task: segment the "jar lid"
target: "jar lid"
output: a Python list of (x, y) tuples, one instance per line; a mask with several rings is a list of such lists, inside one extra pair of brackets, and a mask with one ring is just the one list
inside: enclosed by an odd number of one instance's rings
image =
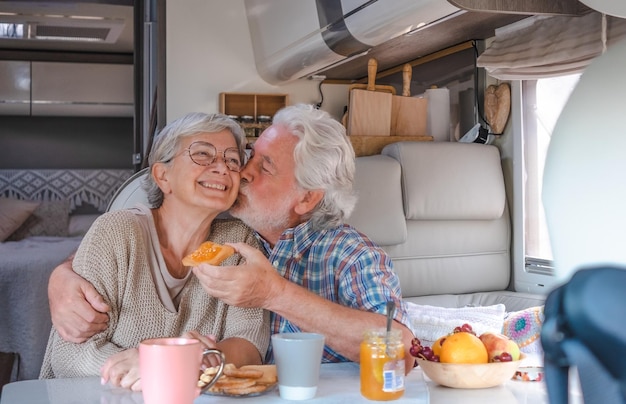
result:
[[(382, 342), (387, 338), (387, 333), (386, 328), (372, 328), (374, 329), (369, 329), (364, 332), (363, 338), (367, 340), (371, 339), (376, 340)], [(392, 329), (389, 333), (389, 338), (392, 340), (401, 340), (402, 332), (398, 329)]]

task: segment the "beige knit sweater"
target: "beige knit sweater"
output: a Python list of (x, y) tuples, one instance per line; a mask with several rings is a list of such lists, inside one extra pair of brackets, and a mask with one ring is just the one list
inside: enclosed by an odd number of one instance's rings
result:
[[(106, 359), (117, 352), (137, 347), (142, 340), (155, 337), (178, 336), (187, 331), (196, 330), (205, 335), (210, 334), (215, 335), (218, 341), (226, 338), (237, 337), (247, 339), (257, 347), (263, 358), (269, 343), (269, 313), (263, 310), (232, 307), (207, 294), (202, 288), (195, 276), (191, 275), (180, 294), (180, 303), (176, 313), (166, 309), (158, 296), (149, 265), (149, 255), (150, 241), (140, 222), (145, 219), (129, 210), (121, 210), (104, 214), (96, 220), (80, 245), (73, 263), (74, 270), (93, 284), (111, 307), (108, 329), (80, 344), (70, 343), (63, 340), (52, 326), (51, 331), (39, 378), (97, 376)], [(234, 242), (243, 242), (258, 248), (258, 241), (251, 229), (236, 219), (214, 220), (208, 239), (217, 243)], [(223, 265), (236, 265), (243, 258), (238, 254), (234, 254)]]

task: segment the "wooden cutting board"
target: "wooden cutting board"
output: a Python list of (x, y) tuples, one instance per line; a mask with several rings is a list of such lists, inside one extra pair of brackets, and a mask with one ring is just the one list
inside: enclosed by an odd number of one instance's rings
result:
[(375, 81), (377, 67), (377, 63), (375, 59), (370, 59), (368, 63), (368, 83), (366, 89), (352, 89), (349, 95), (349, 105), (347, 123), (347, 134), (350, 136), (389, 136), (391, 132), (391, 123), (392, 93), (387, 91), (377, 91)]
[[(359, 83), (351, 84), (348, 89), (349, 95), (353, 89), (368, 89), (370, 75), (369, 74), (371, 68), (374, 73), (374, 82), (375, 80), (375, 76), (377, 72), (377, 68), (378, 64), (376, 58), (371, 58), (368, 62), (368, 83)], [(396, 90), (394, 86), (390, 85), (380, 85), (374, 83), (374, 90), (380, 92), (387, 92), (393, 94), (391, 95), (396, 95)]]
[(401, 96), (392, 96), (391, 127), (391, 134), (398, 136), (426, 136), (428, 99), (422, 98), (410, 97), (410, 86), (412, 75), (412, 66), (408, 63), (403, 66), (403, 90)]
[(485, 112), (485, 119), (490, 126), (492, 134), (502, 134), (508, 119), (510, 111), (511, 96), (509, 84), (503, 83), (497, 86), (493, 85), (488, 86), (485, 92), (484, 98)]

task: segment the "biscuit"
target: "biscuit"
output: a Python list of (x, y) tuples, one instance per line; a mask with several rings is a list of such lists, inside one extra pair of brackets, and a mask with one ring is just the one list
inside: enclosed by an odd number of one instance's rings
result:
[(231, 395), (242, 395), (255, 393), (259, 393), (264, 391), (268, 388), (267, 387), (266, 385), (257, 384), (252, 386), (243, 388), (233, 388), (228, 390), (227, 393)]
[[(276, 371), (275, 365), (247, 365), (237, 368), (233, 363), (225, 364), (223, 373), (213, 386), (208, 389), (209, 392), (219, 394), (238, 396), (264, 392), (271, 387), (277, 382)], [(198, 386), (202, 388), (208, 384), (217, 372), (217, 367), (207, 368), (200, 376)]]
[(255, 369), (246, 369), (238, 368), (240, 369), (234, 368), (236, 369), (224, 369), (224, 375), (237, 378), (245, 378), (258, 379), (263, 376), (263, 371)]
[(277, 382), (277, 373), (275, 365), (245, 365), (240, 368), (240, 370), (247, 370), (252, 369), (261, 371), (264, 374), (259, 378), (257, 380), (257, 384), (273, 384)]
[(255, 385), (256, 383), (255, 379), (247, 378), (241, 378), (225, 376), (221, 376), (216, 382), (214, 386), (220, 388), (227, 390), (233, 388), (238, 388), (249, 387)]

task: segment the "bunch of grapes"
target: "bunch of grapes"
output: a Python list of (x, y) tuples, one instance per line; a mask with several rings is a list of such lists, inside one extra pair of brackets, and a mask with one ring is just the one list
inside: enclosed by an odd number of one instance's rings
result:
[(418, 338), (414, 338), (411, 342), (410, 353), (413, 357), (419, 358), (435, 362), (439, 362), (439, 356), (435, 355), (430, 347), (426, 346), (422, 346), (421, 342)]
[(503, 352), (499, 355), (496, 355), (493, 359), (492, 361), (495, 362), (511, 362), (512, 360), (512, 355), (508, 352)]
[(454, 333), (463, 332), (472, 333), (470, 334), (476, 335), (476, 334), (473, 330), (470, 324), (465, 323), (460, 326), (456, 326), (453, 331)]

